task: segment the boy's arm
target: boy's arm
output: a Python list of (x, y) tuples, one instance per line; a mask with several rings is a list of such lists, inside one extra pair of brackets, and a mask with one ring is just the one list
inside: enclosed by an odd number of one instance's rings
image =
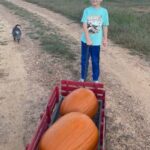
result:
[(85, 35), (87, 43), (87, 45), (92, 45), (92, 42), (90, 38), (87, 26), (87, 23), (83, 23), (83, 28)]
[(103, 24), (103, 45), (105, 48), (108, 44), (108, 33), (109, 19), (109, 15), (107, 10), (105, 10)]
[(108, 26), (104, 26), (103, 29), (103, 46), (106, 47), (108, 43)]
[(91, 42), (90, 38), (87, 25), (88, 19), (87, 17), (88, 15), (87, 9), (85, 9), (83, 13), (83, 15), (81, 21), (83, 24), (83, 30), (85, 34), (86, 42), (87, 45), (92, 45), (92, 40)]

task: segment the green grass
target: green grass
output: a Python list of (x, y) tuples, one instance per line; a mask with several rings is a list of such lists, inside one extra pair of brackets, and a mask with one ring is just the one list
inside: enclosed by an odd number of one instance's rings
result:
[(136, 52), (142, 53), (148, 56), (148, 55), (150, 56), (150, 34), (150, 30), (149, 26), (150, 22), (150, 14), (135, 14), (131, 11), (125, 12), (125, 10), (119, 10), (119, 12), (118, 14), (116, 9), (114, 9), (113, 11), (112, 9), (111, 17), (110, 22), (111, 20), (110, 35), (111, 39), (113, 39), (117, 44), (121, 44), (128, 48), (132, 49)]
[[(145, 11), (141, 12), (136, 11), (136, 8), (141, 9), (141, 8), (146, 10), (149, 9), (150, 5), (150, 1), (148, 0), (104, 0), (104, 1), (103, 5), (109, 10), (110, 16), (110, 27), (109, 37), (115, 42), (124, 46), (125, 47), (130, 48), (134, 52), (139, 54), (143, 54), (149, 57), (150, 57), (150, 27), (149, 29), (150, 21), (150, 12)], [(60, 13), (78, 22), (80, 21), (82, 14), (83, 9), (89, 5), (89, 0), (37, 0), (27, 0), (25, 1), (31, 2), (37, 4), (41, 6)]]
[(56, 31), (57, 29), (51, 25), (45, 25), (41, 20), (41, 19), (32, 13), (29, 12), (9, 2), (5, 1), (0, 1), (0, 4), (4, 5), (6, 7), (11, 10), (14, 14), (19, 16), (23, 19), (29, 22), (30, 26), (30, 32), (27, 34), (33, 39), (38, 39), (40, 42), (41, 47), (48, 52), (57, 57), (59, 57), (66, 60), (75, 60), (76, 55), (75, 54), (71, 49), (71, 45), (65, 43), (68, 43), (68, 39), (67, 38), (62, 36), (57, 32)]

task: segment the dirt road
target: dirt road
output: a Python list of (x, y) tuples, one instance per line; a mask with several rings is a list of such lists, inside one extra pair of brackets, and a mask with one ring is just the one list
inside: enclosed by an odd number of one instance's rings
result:
[[(22, 111), (17, 111), (22, 109), (22, 103), (19, 102), (23, 100), (22, 99), (24, 94), (24, 90), (25, 92), (27, 87), (26, 76), (27, 76), (26, 72), (24, 68), (24, 63), (21, 58), (20, 53), (17, 53), (17, 46), (15, 46), (12, 42), (8, 45), (7, 46), (8, 38), (7, 34), (8, 23), (3, 20), (3, 21), (0, 22), (1, 30), (0, 28), (1, 36), (0, 35), (2, 41), (2, 37), (5, 42), (4, 46), (0, 46), (0, 58), (1, 56), (0, 64), (1, 62), (0, 69), (0, 108), (1, 116), (0, 114), (1, 126), (0, 131), (1, 135), (0, 142), (0, 149), (7, 149), (7, 142), (10, 143), (10, 147), (13, 149), (17, 149), (16, 145), (13, 144), (15, 143), (17, 144), (19, 149), (23, 149), (23, 143), (15, 140), (17, 139), (15, 138), (23, 138), (24, 129), (22, 128), (23, 120), (23, 116)], [(0, 14), (0, 19), (1, 21), (2, 17)], [(14, 132), (11, 135), (10, 132)], [(6, 118), (11, 118), (9, 119), (4, 119)]]
[[(24, 150), (25, 146), (31, 137), (34, 131), (38, 121), (40, 114), (43, 110), (47, 102), (50, 90), (56, 82), (62, 79), (72, 79), (72, 73), (66, 68), (62, 68), (64, 67), (62, 64), (66, 65), (62, 60), (44, 52), (38, 45), (40, 42), (32, 40), (28, 37), (28, 33), (31, 33), (29, 23), (21, 19), (16, 16), (10, 11), (4, 7), (0, 5), (0, 149), (7, 150)], [(17, 24), (21, 24), (23, 34), (22, 39), (20, 44), (15, 43), (12, 38), (11, 33), (12, 27)]]
[(31, 137), (40, 115), (47, 101), (47, 98), (50, 93), (49, 87), (52, 83), (50, 79), (51, 74), (49, 79), (47, 76), (46, 71), (41, 68), (43, 68), (44, 60), (49, 59), (52, 61), (54, 60), (49, 58), (51, 57), (49, 55), (47, 58), (43, 52), (42, 55), (36, 43), (32, 42), (26, 35), (24, 30), (22, 40), (20, 44), (14, 43), (11, 36), (11, 30), (14, 25), (18, 23), (22, 25), (24, 28), (29, 26), (27, 24), (15, 16), (10, 13), (6, 8), (0, 6), (0, 149), (7, 150), (23, 150), (27, 142)]
[[(128, 50), (120, 47), (110, 42), (108, 49), (103, 51), (101, 57), (102, 62), (102, 66), (106, 71), (115, 75), (122, 84), (127, 90), (129, 92), (137, 99), (141, 99), (141, 102), (147, 107), (145, 108), (150, 120), (150, 105), (149, 101), (150, 97), (150, 69), (147, 63), (140, 59), (139, 57), (130, 55)], [(67, 34), (70, 36), (74, 37), (78, 42), (80, 38), (81, 28), (78, 24), (72, 23), (72, 21), (64, 17), (59, 14), (55, 13), (44, 8), (41, 8), (33, 4), (18, 0), (13, 0), (12, 2), (23, 8), (44, 18), (52, 23), (56, 26), (61, 29)]]
[[(130, 55), (129, 50), (116, 45), (110, 41), (109, 45), (107, 50), (102, 50), (101, 57), (101, 61), (102, 81), (106, 84), (108, 106), (107, 111), (107, 150), (149, 150), (150, 148), (150, 128), (149, 130), (150, 122), (150, 69), (149, 64), (142, 59), (137, 56)], [(18, 120), (17, 125), (18, 127), (10, 139), (13, 137), (15, 137), (21, 140), (24, 136), (21, 132), (17, 132), (22, 130), (25, 131), (27, 130), (22, 128), (23, 115), (21, 109), (22, 103), (21, 97), (22, 93), (24, 98), (31, 93), (25, 94), (27, 90), (29, 92), (27, 83), (28, 83), (26, 72), (24, 68), (25, 65), (21, 58), (20, 53), (16, 50), (16, 46), (13, 42), (8, 45), (0, 46), (1, 63), (1, 70), (0, 75), (4, 76), (1, 81), (3, 85), (2, 88), (10, 93), (15, 93), (18, 86), (18, 91), (16, 95), (14, 94), (15, 97), (10, 99), (9, 94), (2, 95), (0, 99), (3, 107), (1, 107), (1, 112), (7, 112), (3, 118), (9, 117), (9, 107), (11, 106), (12, 110), (12, 115)], [(66, 35), (73, 38), (79, 42), (80, 37), (81, 29), (79, 25), (74, 23), (61, 15), (29, 3), (19, 0), (12, 0), (13, 3), (25, 9), (42, 17), (47, 21), (56, 26)], [(10, 142), (9, 148), (5, 148), (4, 146), (8, 145), (8, 140), (4, 134), (9, 133), (9, 129), (7, 132), (0, 129), (2, 131), (3, 135), (1, 142), (6, 144), (2, 145), (3, 149), (9, 149), (14, 150), (19, 148), (13, 147), (19, 144), (22, 148), (22, 142), (18, 140), (15, 143), (15, 138), (14, 141)], [(8, 24), (8, 20), (4, 20), (2, 13), (0, 13), (1, 19), (4, 21), (2, 29), (4, 30), (1, 35), (9, 41), (9, 37), (6, 36), (7, 29), (10, 22)], [(11, 130), (15, 128), (15, 124), (11, 122), (13, 125), (8, 122), (4, 123), (4, 127), (7, 123)], [(15, 75), (15, 81), (10, 83), (7, 81), (9, 77), (13, 78)], [(17, 68), (12, 70), (11, 69), (13, 66), (13, 61), (15, 66), (17, 62)], [(10, 106), (5, 101), (10, 101)], [(40, 96), (46, 94), (41, 92)], [(5, 11), (0, 9), (0, 11), (4, 13)], [(32, 91), (35, 92), (35, 97), (37, 98), (35, 90)], [(17, 107), (18, 113), (15, 112)], [(76, 53), (80, 53), (78, 49)], [(26, 49), (31, 46), (27, 47), (24, 45)], [(15, 74), (16, 72), (20, 72), (16, 75)], [(13, 87), (16, 86), (15, 90)], [(20, 90), (20, 85), (22, 85)], [(10, 88), (5, 88), (8, 86)], [(10, 60), (10, 56), (12, 56)], [(4, 100), (6, 96), (6, 100)], [(13, 101), (15, 98), (15, 102)], [(6, 109), (2, 109), (6, 107)]]

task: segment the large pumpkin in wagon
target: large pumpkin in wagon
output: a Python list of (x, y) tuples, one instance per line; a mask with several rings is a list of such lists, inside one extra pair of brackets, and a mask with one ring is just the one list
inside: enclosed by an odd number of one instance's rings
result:
[(96, 147), (98, 143), (98, 130), (96, 126), (93, 122), (87, 115), (78, 112), (74, 112), (72, 113), (66, 114), (66, 115), (62, 117), (52, 125), (53, 126), (49, 128), (43, 136), (40, 142), (39, 149), (42, 150), (95, 150)]
[(65, 97), (61, 105), (60, 110), (60, 114), (63, 115), (64, 115), (71, 112), (80, 112), (85, 114), (92, 118), (96, 113), (98, 109), (98, 101), (94, 93), (90, 90), (86, 88), (80, 88), (76, 90), (75, 90), (69, 94), (69, 95)]

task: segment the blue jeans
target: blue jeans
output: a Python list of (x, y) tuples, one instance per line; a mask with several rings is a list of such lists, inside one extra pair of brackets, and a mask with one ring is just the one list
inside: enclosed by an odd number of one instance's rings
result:
[(95, 81), (99, 80), (100, 70), (99, 66), (100, 52), (100, 46), (89, 46), (85, 43), (82, 42), (81, 45), (81, 78), (85, 80), (87, 76), (88, 71), (89, 59), (91, 56), (92, 64), (92, 70), (93, 76), (92, 74), (93, 80), (94, 81)]

